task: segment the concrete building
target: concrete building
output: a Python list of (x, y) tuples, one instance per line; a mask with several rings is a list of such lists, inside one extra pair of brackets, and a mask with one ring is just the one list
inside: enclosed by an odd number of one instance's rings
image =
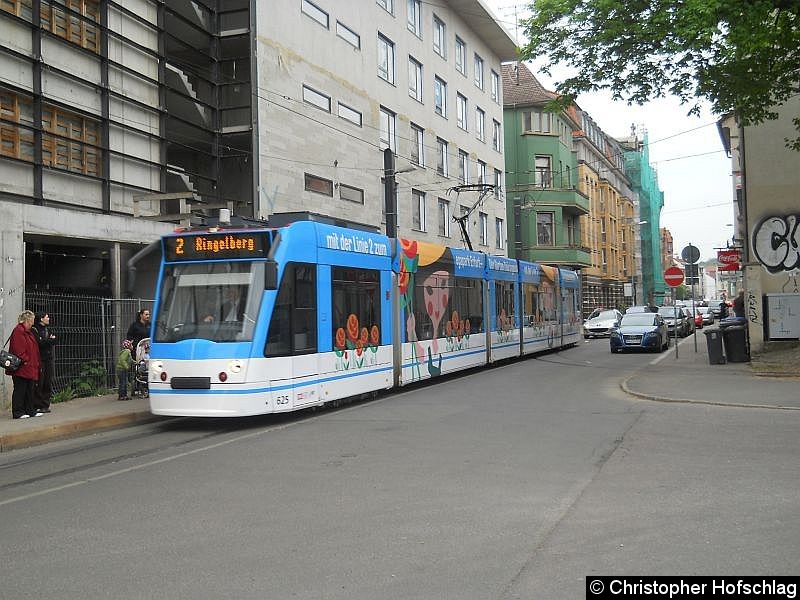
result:
[[(501, 60), (515, 58), (515, 43), (481, 0), (453, 0), (432, 5), (419, 0), (299, 1), (295, 2), (153, 0), (54, 2), (42, 0), (7, 0), (0, 3), (0, 91), (2, 145), (0, 149), (0, 334), (7, 336), (31, 291), (41, 290), (113, 298), (129, 295), (152, 299), (157, 252), (141, 260), (134, 288), (128, 291), (127, 262), (145, 247), (179, 224), (204, 223), (226, 207), (238, 216), (266, 221), (279, 213), (311, 213), (334, 222), (356, 222), (377, 230), (386, 228), (384, 175), (396, 181), (396, 234), (460, 246), (463, 242), (451, 216), (469, 212), (469, 231), (476, 249), (505, 255), (507, 238), (503, 176)], [(458, 184), (494, 184), (486, 197), (474, 191), (451, 192)], [(395, 168), (384, 168), (384, 148), (394, 150)]]
[(736, 272), (725, 272), (726, 278), (720, 277), (721, 287), (730, 292), (735, 292), (735, 285), (743, 286), (745, 294), (745, 313), (748, 323), (751, 351), (760, 352), (767, 343), (800, 339), (800, 257), (797, 224), (800, 220), (796, 189), (800, 186), (800, 153), (786, 147), (785, 138), (797, 135), (793, 121), (800, 112), (800, 99), (796, 96), (774, 110), (779, 118), (758, 125), (743, 126), (732, 116), (721, 119), (718, 124), (723, 145), (732, 159), (733, 187), (732, 193), (735, 217), (733, 245), (742, 249), (743, 282)]

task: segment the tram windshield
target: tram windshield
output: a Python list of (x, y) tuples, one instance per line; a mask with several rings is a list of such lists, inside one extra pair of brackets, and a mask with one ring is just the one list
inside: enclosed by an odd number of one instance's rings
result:
[(237, 261), (231, 262), (193, 263), (166, 265), (164, 269), (158, 313), (156, 317), (154, 338), (155, 342), (173, 342), (189, 339), (205, 339), (217, 342), (251, 341), (263, 291), (264, 267), (262, 262)]

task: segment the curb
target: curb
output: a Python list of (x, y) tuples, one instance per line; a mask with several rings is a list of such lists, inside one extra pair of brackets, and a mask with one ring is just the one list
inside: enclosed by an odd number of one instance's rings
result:
[(800, 410), (800, 407), (776, 405), (734, 403), (719, 401), (713, 401), (694, 399), (671, 398), (638, 392), (631, 389), (627, 383), (637, 375), (631, 375), (620, 382), (620, 386), (623, 392), (632, 396), (651, 401), (665, 403), (672, 403), (695, 404), (737, 408), (762, 409), (779, 410), (796, 411)]
[(73, 438), (113, 429), (160, 420), (162, 417), (154, 415), (148, 411), (134, 411), (136, 412), (80, 420), (76, 420), (40, 428), (4, 434), (0, 434), (0, 452), (38, 445), (58, 440)]

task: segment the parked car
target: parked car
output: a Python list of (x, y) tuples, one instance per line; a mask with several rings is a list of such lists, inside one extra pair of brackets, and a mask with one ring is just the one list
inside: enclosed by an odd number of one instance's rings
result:
[(688, 317), (688, 313), (685, 313), (683, 307), (669, 306), (663, 306), (658, 308), (658, 313), (662, 316), (671, 337), (677, 336), (684, 337), (689, 334)]
[(634, 305), (626, 309), (625, 314), (634, 313), (650, 312), (654, 313), (658, 312), (658, 307), (650, 305)]
[(701, 306), (696, 309), (701, 314), (703, 325), (710, 325), (715, 322), (715, 318), (713, 313), (710, 307), (706, 306)]
[(612, 332), (610, 338), (610, 349), (613, 354), (623, 350), (638, 350), (663, 351), (669, 347), (669, 336), (666, 324), (660, 314), (649, 312), (640, 312), (638, 313), (626, 313), (623, 317), (619, 327)]
[(615, 309), (594, 311), (584, 323), (584, 336), (588, 338), (599, 337), (608, 337), (614, 328), (618, 327), (623, 316), (621, 312)]

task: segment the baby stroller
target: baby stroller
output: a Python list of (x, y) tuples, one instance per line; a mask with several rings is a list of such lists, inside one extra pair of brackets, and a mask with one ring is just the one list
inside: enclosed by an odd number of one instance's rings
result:
[(135, 355), (136, 355), (136, 360), (133, 366), (133, 376), (132, 397), (138, 396), (144, 398), (149, 397), (148, 377), (150, 346), (150, 338), (144, 338), (137, 343)]

